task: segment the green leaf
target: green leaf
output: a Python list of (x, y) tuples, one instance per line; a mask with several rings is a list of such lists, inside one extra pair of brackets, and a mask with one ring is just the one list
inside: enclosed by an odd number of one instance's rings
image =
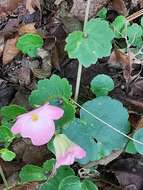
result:
[(104, 74), (100, 74), (95, 77), (94, 78), (91, 82), (91, 89), (94, 94), (96, 94), (96, 96), (103, 96), (108, 95), (108, 93), (114, 89), (114, 82), (110, 76)]
[[(127, 142), (127, 139), (123, 136), (99, 121), (98, 121), (92, 116), (88, 113), (81, 109), (80, 114), (80, 120), (75, 120), (71, 122), (64, 127), (64, 134), (65, 134), (74, 142), (78, 144), (83, 148), (86, 150), (87, 154), (86, 158), (80, 160), (80, 163), (87, 163), (90, 161), (97, 160), (103, 158), (103, 157), (108, 155), (114, 150), (119, 150), (124, 148)], [(130, 129), (128, 121), (128, 113), (127, 111), (119, 101), (109, 98), (111, 97), (99, 97), (90, 101), (86, 102), (83, 106), (84, 108), (93, 114), (114, 127), (115, 128), (126, 134), (128, 134), (128, 133)]]
[(10, 106), (5, 106), (1, 108), (0, 113), (1, 117), (7, 121), (15, 120), (17, 116), (18, 116), (26, 112), (25, 108), (18, 105), (8, 105)]
[(136, 23), (132, 24), (132, 25), (128, 27), (128, 40), (129, 44), (133, 46), (133, 45), (137, 47), (141, 47), (142, 43), (142, 33), (143, 35), (142, 27), (140, 26)]
[(76, 176), (69, 176), (65, 178), (64, 178), (61, 182), (59, 186), (58, 190), (80, 190), (81, 188), (81, 184), (80, 179)]
[[(58, 125), (62, 126), (67, 122), (68, 122), (74, 118), (75, 116), (75, 107), (69, 100), (72, 94), (72, 87), (69, 83), (66, 78), (61, 79), (60, 77), (56, 75), (51, 75), (53, 76), (49, 79), (41, 80), (38, 82), (38, 86), (37, 90), (32, 91), (32, 92), (29, 98), (29, 101), (31, 105), (39, 105), (43, 104), (47, 102), (50, 102), (55, 105), (61, 107), (64, 111), (64, 116), (59, 120), (57, 122)], [(58, 102), (60, 103), (57, 103)]]
[(24, 166), (20, 172), (20, 178), (22, 183), (36, 181), (42, 181), (47, 179), (47, 178), (44, 173), (44, 169), (38, 166), (32, 165), (33, 164), (29, 164), (25, 166)]
[(55, 164), (55, 159), (52, 159), (48, 160), (44, 162), (42, 167), (43, 167), (45, 173), (50, 172), (51, 172)]
[(56, 121), (56, 123), (58, 126), (62, 126), (63, 127), (65, 123), (67, 123), (75, 118), (75, 114), (76, 110), (75, 104), (74, 106), (69, 100), (65, 99), (63, 99), (63, 102), (61, 106), (60, 106), (64, 111), (64, 115), (60, 120)]
[(110, 55), (112, 46), (112, 40), (114, 37), (114, 35), (112, 31), (109, 26), (108, 22), (103, 20), (99, 18), (95, 18), (97, 19), (91, 19), (87, 24), (85, 29), (85, 33), (88, 35), (86, 37), (82, 31), (76, 31), (72, 33), (70, 33), (66, 39), (66, 43), (65, 50), (68, 52), (69, 58), (77, 58), (80, 64), (85, 65), (83, 66), (88, 67), (92, 64), (94, 64), (96, 63), (98, 58), (100, 58), (105, 57)]
[(0, 157), (5, 161), (12, 161), (16, 156), (17, 155), (13, 152), (8, 150), (9, 149), (3, 148), (5, 149), (1, 149), (0, 152)]
[(82, 183), (82, 185), (81, 190), (98, 190), (98, 187), (91, 181), (87, 179), (85, 179)]
[(112, 27), (115, 34), (115, 37), (118, 38), (123, 38), (127, 35), (126, 28), (126, 23), (127, 21), (125, 17), (123, 16), (120, 16), (116, 17), (116, 18), (111, 25), (111, 27)]
[(100, 11), (99, 10), (96, 16), (101, 18), (102, 19), (106, 19), (107, 12), (107, 8), (103, 7)]
[(42, 47), (44, 43), (44, 42), (41, 36), (37, 34), (33, 34), (30, 33), (26, 34), (25, 34), (19, 38), (17, 42), (16, 47), (20, 50), (25, 54), (27, 54), (31, 57), (36, 57), (37, 55), (37, 49)]
[(130, 140), (127, 145), (126, 150), (125, 148), (125, 152), (132, 154), (136, 154), (137, 152), (137, 151), (134, 144), (132, 140)]
[(67, 166), (62, 166), (64, 167), (60, 167), (57, 171), (56, 175), (52, 178), (50, 179), (46, 182), (40, 185), (40, 189), (38, 190), (57, 190), (61, 181), (66, 177), (68, 176), (75, 175), (73, 170), (69, 167)]
[[(143, 128), (139, 128), (141, 129), (136, 130), (135, 135), (134, 133), (133, 138), (143, 143)], [(143, 154), (143, 145), (136, 142), (133, 142), (135, 146), (137, 152), (141, 154)]]
[(32, 91), (32, 92), (29, 98), (29, 101), (31, 105), (40, 105), (47, 102), (52, 99), (60, 98), (64, 97), (68, 99), (71, 97), (72, 93), (72, 87), (69, 83), (67, 79), (63, 78), (62, 80), (59, 76), (55, 75), (51, 75), (53, 76), (49, 79), (41, 80), (38, 83), (38, 85), (37, 90)]
[(12, 133), (10, 129), (4, 126), (0, 126), (0, 144), (4, 145), (2, 144), (6, 145), (5, 146), (10, 144), (13, 140), (14, 139), (14, 135)]

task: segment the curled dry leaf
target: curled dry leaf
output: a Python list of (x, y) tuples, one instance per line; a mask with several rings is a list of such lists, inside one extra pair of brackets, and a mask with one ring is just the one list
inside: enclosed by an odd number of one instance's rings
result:
[(26, 8), (29, 12), (31, 14), (35, 12), (35, 9), (33, 8), (37, 7), (40, 11), (41, 9), (41, 0), (26, 0)]
[[(73, 0), (73, 6), (70, 13), (71, 13), (71, 16), (76, 17), (80, 20), (82, 21), (84, 20), (86, 7), (87, 1), (83, 0)], [(101, 8), (107, 4), (109, 0), (91, 0), (91, 2), (89, 14), (89, 18), (90, 18), (95, 15), (96, 15), (96, 14)]]
[(19, 30), (19, 34), (22, 35), (28, 33), (33, 33), (33, 34), (37, 33), (37, 31), (35, 27), (35, 23), (28, 23), (30, 24), (25, 24), (21, 26)]
[(4, 48), (3, 57), (3, 64), (7, 64), (11, 62), (15, 56), (19, 53), (19, 51), (16, 47), (16, 44), (18, 37), (17, 35), (15, 38), (9, 39), (7, 40)]
[(3, 16), (4, 16), (10, 11), (12, 11), (16, 9), (20, 1), (21, 3), (21, 0), (20, 0), (0, 0), (0, 17)]
[(128, 15), (128, 11), (126, 6), (123, 0), (113, 0), (112, 2), (112, 6), (113, 10), (117, 11), (118, 13), (123, 15), (126, 16)]
[(125, 53), (118, 49), (117, 49), (113, 51), (109, 59), (108, 63), (110, 63), (110, 64), (118, 66), (119, 65), (120, 67), (121, 65), (123, 69), (123, 73), (124, 79), (127, 81), (125, 82), (129, 82), (131, 80), (132, 64), (133, 63), (130, 63), (132, 59), (130, 59), (129, 55)]
[(0, 36), (0, 58), (3, 52), (4, 46), (4, 37), (2, 36)]

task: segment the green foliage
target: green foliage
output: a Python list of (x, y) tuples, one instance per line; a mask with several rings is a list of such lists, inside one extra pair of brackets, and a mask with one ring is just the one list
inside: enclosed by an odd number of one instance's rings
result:
[(60, 184), (62, 180), (68, 176), (74, 175), (74, 171), (69, 167), (65, 166), (61, 167), (57, 170), (57, 171), (56, 175), (52, 178), (51, 178), (46, 182), (40, 185), (40, 189), (38, 190), (57, 190), (59, 186), (59, 184)]
[(17, 42), (16, 47), (20, 50), (25, 54), (27, 54), (31, 57), (36, 57), (37, 55), (37, 49), (42, 47), (44, 43), (44, 42), (41, 36), (37, 34), (33, 34), (30, 33), (26, 34), (25, 34), (19, 38)]
[[(38, 86), (36, 90), (32, 91), (32, 92), (29, 98), (29, 101), (31, 105), (39, 105), (43, 104), (47, 102), (50, 102), (57, 106), (61, 107), (64, 111), (64, 117), (57, 121), (58, 125), (62, 126), (67, 122), (68, 122), (74, 118), (75, 116), (75, 107), (69, 100), (72, 94), (72, 88), (68, 81), (64, 77), (62, 80), (59, 76), (55, 75), (51, 75), (53, 76), (49, 79), (41, 80), (38, 82)], [(58, 102), (57, 102), (59, 99), (59, 105)]]
[(143, 34), (142, 27), (135, 23), (134, 23), (130, 26), (128, 26), (128, 41), (130, 45), (135, 46), (140, 48), (142, 44), (142, 36)]
[(0, 150), (0, 157), (5, 161), (12, 161), (16, 156), (16, 154), (15, 153), (11, 151), (6, 148), (4, 148)]
[(50, 172), (51, 172), (55, 164), (55, 159), (52, 159), (48, 160), (44, 162), (42, 167), (43, 167), (45, 173)]
[(66, 39), (66, 43), (65, 50), (68, 52), (69, 58), (77, 58), (80, 64), (85, 65), (83, 66), (88, 67), (92, 64), (94, 64), (96, 63), (98, 58), (100, 58), (105, 57), (110, 55), (112, 46), (112, 40), (114, 37), (114, 35), (112, 31), (109, 26), (108, 22), (103, 20), (100, 18), (95, 18), (97, 19), (92, 19), (89, 21), (88, 22), (85, 29), (85, 34), (81, 31), (76, 31), (72, 33), (70, 33), (68, 37)]
[(37, 90), (32, 91), (32, 92), (29, 98), (29, 101), (31, 105), (39, 105), (43, 104), (47, 102), (51, 99), (61, 98), (63, 97), (67, 98), (67, 99), (71, 97), (72, 93), (72, 88), (68, 81), (64, 77), (62, 80), (59, 76), (55, 75), (51, 75), (53, 76), (49, 79), (46, 79), (38, 81), (38, 85)]
[(97, 96), (104, 96), (108, 95), (108, 93), (114, 89), (114, 82), (110, 76), (104, 74), (100, 74), (95, 77), (94, 78), (91, 82), (91, 89), (93, 93)]
[(97, 186), (89, 180), (87, 179), (85, 179), (82, 183), (82, 185), (81, 190), (98, 190)]
[(7, 146), (13, 141), (14, 137), (14, 136), (9, 128), (8, 128), (4, 126), (0, 126), (0, 145)]
[[(104, 124), (99, 121), (98, 121), (92, 116), (86, 112), (82, 110), (80, 112), (80, 120), (75, 120), (70, 123), (67, 124), (64, 129), (64, 133), (74, 142), (78, 144), (83, 148), (86, 150), (87, 154), (86, 158), (80, 160), (80, 163), (87, 163), (90, 161), (97, 160), (103, 158), (103, 157), (108, 155), (114, 150), (118, 150), (123, 149), (127, 142), (127, 139), (122, 135), (116, 132), (112, 129), (108, 127)], [(106, 122), (111, 125), (118, 130), (126, 134), (129, 132), (128, 113), (127, 111), (119, 101), (112, 99), (109, 97), (103, 96), (105, 97), (99, 97), (90, 101), (87, 102), (82, 106), (86, 109), (93, 114)]]
[(40, 167), (30, 164), (26, 165), (25, 165), (20, 172), (20, 178), (22, 183), (36, 181), (42, 181), (47, 179), (46, 174), (45, 176), (44, 169), (41, 167)]
[(61, 181), (61, 182), (59, 186), (58, 190), (80, 190), (81, 188), (81, 183), (79, 178), (75, 176), (69, 176), (65, 178)]
[(106, 19), (107, 13), (107, 8), (103, 7), (97, 14), (96, 16), (101, 18), (102, 19)]
[[(143, 128), (139, 128), (141, 129), (136, 130), (135, 135), (134, 133), (133, 138), (143, 143)], [(134, 142), (135, 147), (137, 152), (141, 154), (143, 154), (143, 145), (136, 142)]]
[(17, 116), (22, 114), (26, 112), (25, 108), (18, 105), (8, 105), (10, 106), (5, 106), (0, 109), (0, 114), (3, 119), (7, 121), (15, 120)]
[(120, 16), (116, 17), (116, 18), (111, 25), (111, 27), (112, 27), (115, 34), (115, 37), (118, 38), (124, 38), (127, 34), (126, 26), (127, 22), (126, 18), (123, 16)]
[(130, 140), (127, 145), (125, 151), (126, 152), (132, 154), (136, 154), (137, 152), (137, 151), (134, 144), (132, 140)]

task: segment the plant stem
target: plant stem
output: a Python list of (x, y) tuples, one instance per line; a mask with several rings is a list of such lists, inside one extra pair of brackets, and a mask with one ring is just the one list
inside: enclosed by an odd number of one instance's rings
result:
[(2, 168), (0, 165), (0, 174), (1, 176), (5, 186), (7, 190), (8, 190), (8, 186), (9, 187), (6, 179)]
[[(82, 64), (79, 63), (78, 67), (78, 71), (76, 85), (75, 95), (74, 100), (77, 102), (79, 94), (80, 85), (81, 81), (82, 69)], [(83, 30), (85, 38), (87, 35), (85, 31), (87, 22), (88, 22), (88, 19), (90, 7), (91, 0), (88, 0), (87, 3), (87, 5), (85, 13), (84, 25)]]

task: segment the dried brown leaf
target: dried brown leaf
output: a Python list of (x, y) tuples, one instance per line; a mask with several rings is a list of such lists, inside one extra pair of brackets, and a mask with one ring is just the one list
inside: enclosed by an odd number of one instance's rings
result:
[(3, 52), (4, 46), (4, 37), (2, 36), (0, 36), (0, 58)]
[(128, 11), (125, 4), (123, 0), (113, 0), (112, 2), (112, 6), (113, 10), (117, 11), (118, 13), (123, 15), (126, 16), (128, 15)]
[(123, 69), (123, 71), (124, 79), (127, 81), (125, 82), (129, 82), (131, 78), (132, 66), (133, 65), (129, 62), (131, 61), (129, 57), (129, 55), (125, 54), (125, 53), (118, 49), (117, 49), (113, 51), (110, 57), (108, 62), (113, 65), (121, 65)]
[(0, 0), (0, 17), (4, 15), (5, 14), (6, 14), (10, 11), (12, 11), (17, 8), (18, 5), (21, 0)]
[[(83, 0), (73, 0), (73, 6), (71, 10), (71, 12), (70, 12), (73, 17), (77, 17), (78, 19), (82, 21), (84, 20), (86, 7), (87, 1)], [(92, 16), (96, 15), (96, 14), (101, 8), (107, 4), (109, 0), (91, 0), (91, 2), (89, 14), (89, 18), (93, 17)]]
[(41, 0), (26, 0), (26, 8), (30, 13), (31, 14), (35, 12), (35, 9), (33, 8), (37, 7), (40, 11), (41, 9)]
[(19, 51), (16, 47), (16, 44), (18, 37), (17, 35), (15, 38), (9, 39), (7, 40), (4, 48), (3, 57), (3, 64), (7, 64), (11, 62), (15, 56), (19, 53)]
[(30, 24), (25, 24), (21, 26), (19, 30), (19, 34), (22, 35), (28, 33), (37, 33), (37, 31), (35, 27), (35, 23), (28, 23)]

